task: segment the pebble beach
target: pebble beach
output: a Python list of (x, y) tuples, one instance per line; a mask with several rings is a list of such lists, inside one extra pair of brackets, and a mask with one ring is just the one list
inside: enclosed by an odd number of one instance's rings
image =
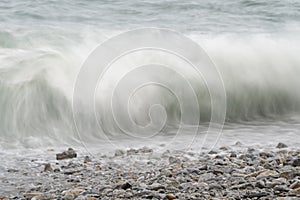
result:
[[(41, 156), (36, 158), (29, 157), (21, 160), (12, 168), (6, 167), (1, 183), (0, 199), (78, 199), (164, 199), (168, 200), (177, 199), (278, 199), (300, 199), (300, 148), (291, 148), (282, 143), (269, 148), (255, 147), (246, 146), (239, 142), (235, 144), (208, 151), (197, 153), (190, 150), (166, 150), (162, 152), (157, 152), (153, 149), (146, 147), (134, 149), (117, 149), (111, 153), (91, 155), (85, 152), (76, 152), (76, 149), (69, 148), (65, 153), (60, 153), (55, 149), (47, 149), (47, 160)], [(66, 157), (57, 157), (57, 153), (66, 155)], [(71, 156), (67, 157), (70, 150)]]

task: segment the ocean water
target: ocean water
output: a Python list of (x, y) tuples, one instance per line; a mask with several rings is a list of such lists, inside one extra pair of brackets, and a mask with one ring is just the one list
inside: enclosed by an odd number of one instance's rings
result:
[[(9, 1), (1, 0), (0, 6), (0, 149), (41, 148), (58, 145), (79, 145), (107, 147), (143, 145), (162, 146), (169, 144), (175, 147), (186, 147), (191, 143), (195, 149), (204, 145), (211, 146), (215, 144), (231, 144), (237, 140), (247, 143), (273, 144), (281, 141), (293, 146), (300, 146), (300, 78), (300, 0), (272, 0), (268, 1), (254, 0), (194, 1), (166, 0), (162, 1), (146, 0), (118, 1), (72, 0), (48, 1), (22, 0)], [(208, 135), (204, 133), (210, 121), (211, 102), (203, 81), (191, 78), (190, 80), (196, 87), (201, 112), (199, 138), (195, 139), (188, 122), (183, 135), (179, 135), (179, 139), (172, 143), (172, 137), (176, 135), (180, 116), (180, 110), (173, 97), (158, 90), (148, 90), (138, 95), (134, 104), (130, 107), (133, 111), (132, 117), (138, 125), (145, 126), (151, 121), (148, 111), (153, 103), (158, 103), (163, 105), (169, 118), (166, 125), (156, 136), (145, 139), (148, 133), (141, 133), (132, 137), (126, 136), (112, 120), (109, 111), (100, 113), (102, 117), (101, 130), (90, 124), (91, 113), (81, 112), (79, 119), (81, 133), (77, 132), (73, 117), (72, 100), (75, 81), (83, 63), (90, 53), (101, 43), (122, 32), (143, 27), (153, 27), (171, 29), (179, 32), (199, 44), (218, 68), (224, 83), (226, 94), (226, 119), (222, 135), (216, 134)], [(177, 79), (172, 79), (172, 74), (165, 73), (165, 80), (180, 92), (186, 89)], [(106, 92), (98, 94), (99, 103), (105, 98)], [(135, 77), (143, 77), (143, 70)], [(143, 55), (139, 55), (145, 60), (150, 59)], [(125, 62), (120, 64), (124, 67), (129, 63)], [(153, 117), (159, 119), (160, 112)], [(187, 70), (182, 66), (183, 74)], [(121, 97), (114, 98), (118, 102)]]

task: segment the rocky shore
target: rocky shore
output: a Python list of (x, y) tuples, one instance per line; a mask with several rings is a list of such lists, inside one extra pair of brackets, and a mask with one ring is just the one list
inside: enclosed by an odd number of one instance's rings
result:
[[(300, 199), (300, 149), (288, 147), (284, 144), (280, 143), (269, 149), (258, 147), (247, 147), (238, 142), (234, 145), (223, 147), (206, 152), (197, 153), (190, 150), (184, 151), (167, 150), (159, 153), (152, 149), (146, 147), (138, 149), (115, 150), (113, 155), (102, 155), (96, 156), (82, 155), (71, 148), (57, 156), (55, 150), (48, 151), (59, 160), (42, 161), (38, 159), (28, 160), (26, 166), (6, 169), (6, 179), (1, 180), (2, 184), (7, 184), (17, 189), (13, 191), (0, 191), (0, 199), (64, 199), (68, 200), (75, 199), (156, 199), (164, 199), (168, 200), (177, 199), (260, 199)], [(67, 157), (69, 152), (72, 157)]]

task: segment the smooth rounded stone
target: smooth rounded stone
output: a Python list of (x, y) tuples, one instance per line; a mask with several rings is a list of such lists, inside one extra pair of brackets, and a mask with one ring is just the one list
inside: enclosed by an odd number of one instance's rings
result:
[(125, 151), (124, 151), (120, 149), (116, 149), (114, 155), (115, 156), (121, 156), (125, 154)]
[(286, 144), (279, 142), (276, 147), (277, 148), (287, 148), (288, 146)]
[(208, 166), (206, 164), (201, 166), (197, 169), (202, 170), (208, 170)]
[(142, 176), (138, 177), (136, 181), (139, 182), (143, 181), (144, 179), (145, 181), (145, 176)]
[(165, 186), (158, 183), (154, 183), (148, 187), (150, 190), (155, 190), (156, 191), (162, 189), (166, 189), (166, 187)]
[(293, 165), (295, 167), (300, 166), (300, 158), (296, 158), (298, 159), (294, 159), (292, 163), (292, 167)]
[(168, 198), (166, 199), (171, 200), (176, 199), (176, 196), (172, 194), (166, 194), (165, 198)]
[(65, 191), (64, 192), (63, 190), (62, 195), (78, 195), (83, 193), (84, 192), (86, 191), (83, 189), (70, 189)]
[(56, 154), (56, 159), (58, 160), (69, 159), (77, 157), (77, 154), (74, 149), (70, 148), (68, 148), (68, 150), (61, 153)]
[(261, 188), (265, 188), (266, 186), (264, 181), (260, 180), (259, 180), (255, 183), (255, 187)]
[(124, 190), (126, 190), (133, 187), (132, 186), (130, 183), (126, 182), (126, 183), (121, 185), (120, 188)]

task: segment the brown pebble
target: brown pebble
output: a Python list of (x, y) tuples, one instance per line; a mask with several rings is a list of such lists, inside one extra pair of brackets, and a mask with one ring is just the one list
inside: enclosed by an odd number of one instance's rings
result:
[(172, 194), (167, 194), (166, 197), (168, 200), (170, 200), (177, 199), (175, 198), (177, 197)]
[(37, 193), (39, 192), (33, 193), (35, 192), (31, 193), (25, 193), (23, 196), (26, 198), (30, 199), (34, 197), (37, 197), (42, 198), (44, 196), (43, 193)]
[(44, 172), (50, 171), (54, 171), (53, 170), (50, 163), (47, 163), (46, 165), (45, 163)]

